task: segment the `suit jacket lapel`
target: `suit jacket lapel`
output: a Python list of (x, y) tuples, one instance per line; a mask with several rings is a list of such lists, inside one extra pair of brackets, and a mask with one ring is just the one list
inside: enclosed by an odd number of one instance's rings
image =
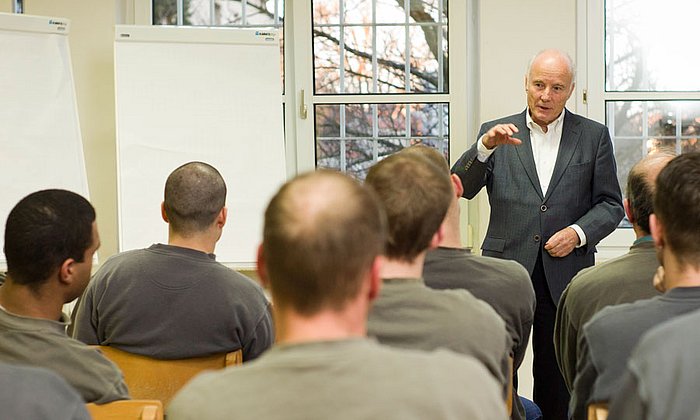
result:
[(515, 125), (519, 128), (519, 132), (514, 136), (522, 141), (522, 144), (518, 146), (514, 146), (520, 161), (527, 175), (540, 198), (543, 198), (543, 194), (541, 188), (535, 165), (530, 136), (530, 129), (527, 127), (525, 113), (527, 110), (520, 115), (520, 121)]
[(578, 125), (579, 122), (575, 120), (575, 116), (566, 109), (563, 124), (562, 135), (556, 160), (552, 176), (545, 199), (549, 198), (559, 182), (570, 162), (577, 147), (580, 137), (580, 131)]

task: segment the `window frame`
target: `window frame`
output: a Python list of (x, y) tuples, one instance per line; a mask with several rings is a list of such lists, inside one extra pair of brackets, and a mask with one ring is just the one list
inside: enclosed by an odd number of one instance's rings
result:
[[(290, 178), (296, 175), (316, 168), (315, 105), (332, 104), (395, 103), (448, 103), (450, 115), (449, 124), (449, 153), (452, 164), (467, 149), (478, 125), (477, 97), (478, 87), (476, 76), (478, 70), (477, 55), (477, 3), (473, 0), (450, 0), (449, 5), (448, 30), (449, 60), (449, 93), (368, 94), (315, 94), (314, 87), (312, 13), (311, 2), (286, 0), (284, 13), (285, 65), (285, 87), (282, 99), (284, 107), (287, 174)], [(133, 17), (133, 23), (139, 25), (152, 25), (152, 0), (128, 0), (127, 14)], [(464, 241), (468, 247), (473, 245), (472, 230), (469, 226), (462, 230)], [(466, 226), (468, 208), (463, 203), (463, 222)], [(303, 108), (308, 113), (305, 119)]]
[[(576, 98), (577, 108), (582, 115), (605, 124), (606, 120), (606, 101), (662, 101), (685, 100), (700, 100), (700, 92), (659, 91), (655, 92), (633, 91), (628, 92), (612, 91), (606, 91), (605, 84), (606, 69), (605, 62), (606, 45), (605, 40), (606, 31), (605, 20), (605, 0), (577, 0), (577, 56), (578, 86)], [(598, 247), (599, 253), (599, 259), (605, 260), (626, 253), (635, 238), (634, 231), (630, 228), (617, 228), (614, 232), (602, 241)]]

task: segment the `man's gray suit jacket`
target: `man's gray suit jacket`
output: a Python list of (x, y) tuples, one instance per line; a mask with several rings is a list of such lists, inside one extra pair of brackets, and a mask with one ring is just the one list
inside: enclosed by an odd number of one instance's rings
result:
[(568, 256), (561, 258), (552, 257), (546, 252), (542, 253), (543, 265), (551, 295), (556, 304), (568, 283), (579, 270), (594, 264), (595, 247), (599, 241), (613, 231), (623, 216), (622, 202), (611, 141), (607, 127), (565, 110), (561, 141), (548, 191), (543, 195), (534, 162), (529, 129), (526, 124), (526, 111), (481, 125), (478, 140), (496, 124), (513, 123), (520, 131), (513, 136), (523, 141), (521, 145), (500, 145), (484, 164), (478, 160), (476, 143), (461, 156), (451, 170), (460, 177), (464, 188), (463, 198), (471, 199), (486, 185), (491, 209), (488, 231), (482, 245), (483, 255), (518, 261), (532, 274), (539, 253), (551, 235), (572, 224), (578, 224), (586, 235), (587, 245), (575, 249)]

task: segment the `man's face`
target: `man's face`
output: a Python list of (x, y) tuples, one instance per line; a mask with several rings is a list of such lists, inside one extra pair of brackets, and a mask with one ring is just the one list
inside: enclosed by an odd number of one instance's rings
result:
[(534, 122), (541, 126), (545, 126), (551, 123), (560, 115), (573, 91), (574, 86), (567, 62), (562, 56), (542, 55), (533, 62), (529, 73), (526, 77), (525, 84), (527, 95), (527, 101), (530, 114)]
[(91, 275), (91, 271), (93, 263), (93, 258), (95, 253), (100, 246), (100, 240), (97, 228), (96, 222), (92, 222), (92, 241), (90, 246), (85, 250), (82, 262), (76, 262), (74, 268), (75, 268), (76, 282), (76, 288), (75, 292), (77, 293), (76, 297), (81, 295), (83, 291), (89, 282)]

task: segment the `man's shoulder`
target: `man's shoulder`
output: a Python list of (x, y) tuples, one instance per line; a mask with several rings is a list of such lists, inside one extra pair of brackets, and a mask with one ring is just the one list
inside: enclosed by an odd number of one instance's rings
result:
[[(521, 264), (516, 261), (472, 254), (465, 250), (444, 248), (439, 248), (427, 253), (424, 269), (424, 276), (427, 285), (440, 289), (455, 288), (462, 288), (472, 291), (477, 297), (484, 299), (486, 295), (496, 297), (502, 296), (504, 300), (516, 302), (526, 305), (528, 300), (534, 300), (534, 293), (528, 271)], [(509, 297), (518, 298), (514, 300)]]
[(639, 299), (651, 298), (657, 294), (652, 286), (652, 277), (658, 265), (658, 261), (654, 252), (650, 253), (644, 252), (640, 253), (629, 253), (582, 270), (574, 277), (567, 288), (567, 304), (570, 308), (577, 307), (583, 312), (592, 307), (597, 307), (632, 302)]
[(623, 255), (583, 269), (572, 280), (570, 286), (569, 296), (585, 295), (593, 290), (618, 285), (624, 279), (630, 279), (637, 280), (641, 272), (653, 271), (658, 265), (658, 261), (655, 253), (638, 253), (634, 254), (628, 253)]
[(584, 331), (588, 336), (597, 335), (605, 336), (608, 334), (617, 334), (621, 330), (647, 318), (649, 314), (654, 313), (655, 306), (658, 304), (659, 296), (654, 298), (639, 300), (635, 302), (615, 305), (605, 307), (593, 316), (588, 323), (584, 324)]

